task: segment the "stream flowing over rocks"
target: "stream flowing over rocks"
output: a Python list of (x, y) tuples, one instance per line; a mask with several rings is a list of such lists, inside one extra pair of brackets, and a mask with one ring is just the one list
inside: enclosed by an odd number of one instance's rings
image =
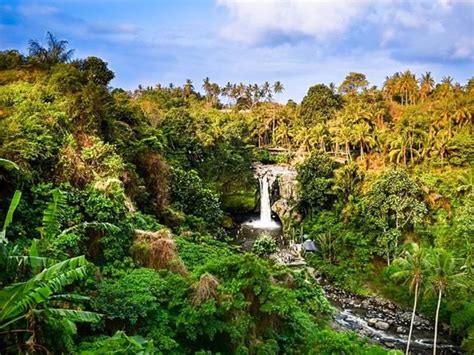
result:
[[(286, 165), (268, 165), (257, 163), (253, 166), (260, 188), (260, 214), (259, 218), (250, 219), (243, 223), (238, 234), (239, 243), (243, 250), (251, 250), (253, 243), (257, 237), (263, 233), (273, 236), (277, 241), (280, 247), (279, 251), (272, 254), (269, 258), (276, 262), (291, 267), (300, 269), (305, 268), (315, 281), (324, 285), (326, 296), (337, 310), (333, 318), (333, 327), (340, 330), (351, 330), (362, 336), (369, 338), (371, 342), (380, 344), (388, 348), (405, 350), (407, 343), (412, 312), (399, 306), (389, 300), (372, 296), (368, 297), (356, 295), (328, 284), (312, 267), (307, 267), (304, 257), (304, 253), (309, 251), (307, 243), (313, 243), (312, 252), (317, 252), (317, 248), (311, 240), (307, 240), (302, 243), (292, 243), (284, 240), (285, 228), (292, 222), (302, 220), (296, 208), (298, 202), (296, 172), (294, 167)], [(415, 318), (410, 350), (410, 354), (432, 354), (433, 348), (434, 325), (432, 321), (417, 314)], [(460, 348), (450, 339), (447, 326), (440, 323), (438, 333), (437, 354), (462, 354)]]
[[(407, 342), (412, 312), (402, 308), (392, 302), (382, 298), (372, 296), (368, 297), (355, 295), (349, 292), (336, 288), (331, 285), (325, 285), (324, 289), (327, 297), (338, 310), (332, 322), (335, 328), (352, 330), (363, 336), (370, 338), (374, 342), (379, 343), (388, 348), (405, 349)], [(434, 325), (432, 321), (417, 314), (415, 317), (414, 326), (410, 350), (411, 354), (432, 354), (433, 348)], [(449, 339), (448, 329), (444, 324), (440, 324), (439, 328), (437, 354), (462, 354), (460, 348)]]

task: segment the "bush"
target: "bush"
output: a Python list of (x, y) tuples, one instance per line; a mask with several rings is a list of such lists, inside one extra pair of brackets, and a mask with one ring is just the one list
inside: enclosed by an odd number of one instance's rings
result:
[(186, 213), (202, 219), (207, 226), (211, 228), (217, 228), (223, 216), (218, 196), (213, 192), (205, 187), (203, 182), (195, 170), (186, 171), (176, 168), (172, 170), (173, 177), (172, 194), (173, 204)]
[(308, 212), (312, 210), (317, 211), (329, 207), (334, 200), (335, 196), (334, 192), (332, 191), (334, 171), (337, 165), (328, 155), (314, 151), (302, 164), (297, 167), (298, 175), (297, 177), (299, 184), (301, 202), (300, 202), (302, 209)]
[(146, 355), (150, 355), (155, 353), (154, 345), (152, 340), (147, 340), (138, 335), (132, 336), (128, 336), (122, 331), (118, 331), (111, 337), (100, 337), (90, 342), (84, 342), (78, 347), (77, 352), (81, 355), (95, 355), (115, 353), (119, 353), (125, 355), (132, 355), (137, 354)]
[(261, 234), (255, 241), (252, 247), (252, 252), (257, 255), (263, 257), (267, 256), (277, 251), (278, 249), (277, 245), (273, 237), (269, 235)]

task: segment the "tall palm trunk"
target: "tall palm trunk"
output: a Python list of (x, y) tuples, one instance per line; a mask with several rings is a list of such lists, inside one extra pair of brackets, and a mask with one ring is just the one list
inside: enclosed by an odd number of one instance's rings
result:
[(434, 338), (433, 349), (433, 355), (436, 355), (437, 338), (438, 330), (438, 321), (440, 306), (442, 294), (442, 289), (440, 288), (439, 290), (437, 307), (436, 311), (435, 322)]
[(408, 355), (411, 342), (412, 333), (413, 329), (415, 314), (416, 312), (418, 295), (419, 281), (417, 281), (415, 285), (415, 295), (413, 308), (410, 326), (409, 332), (407, 345), (406, 350), (406, 355)]

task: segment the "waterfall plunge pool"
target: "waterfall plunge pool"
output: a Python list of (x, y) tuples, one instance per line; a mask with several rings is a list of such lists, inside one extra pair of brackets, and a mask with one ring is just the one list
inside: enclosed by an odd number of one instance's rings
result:
[(260, 213), (258, 217), (254, 216), (242, 223), (237, 234), (236, 242), (241, 245), (242, 249), (247, 251), (251, 250), (253, 243), (259, 236), (264, 234), (272, 236), (280, 245), (283, 242), (282, 237), (282, 226), (275, 214), (272, 213), (271, 206), (271, 201), (270, 197), (271, 187), (274, 181), (269, 178), (268, 171), (264, 170), (260, 172), (258, 170), (256, 176), (258, 178), (260, 191)]

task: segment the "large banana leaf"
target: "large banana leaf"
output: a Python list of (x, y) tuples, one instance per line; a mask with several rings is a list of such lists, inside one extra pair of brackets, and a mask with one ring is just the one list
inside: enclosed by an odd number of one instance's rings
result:
[(0, 166), (10, 170), (14, 169), (19, 170), (19, 168), (17, 164), (10, 160), (6, 159), (0, 158)]
[(95, 323), (101, 320), (101, 315), (97, 313), (79, 310), (65, 309), (51, 308), (46, 309), (38, 311), (36, 312), (46, 312), (51, 315), (63, 318), (73, 322), (82, 322)]
[(8, 242), (6, 238), (6, 233), (8, 226), (12, 223), (14, 211), (15, 211), (20, 201), (21, 197), (21, 191), (17, 190), (16, 190), (10, 204), (3, 226), (2, 230), (0, 232), (0, 243), (4, 243), (6, 244)]
[[(7, 321), (26, 313), (28, 309), (34, 309), (37, 305), (48, 301), (49, 297), (74, 281), (86, 277), (87, 262), (84, 256), (79, 256), (55, 264), (36, 275), (28, 281), (14, 284), (6, 287), (0, 291), (0, 322)], [(5, 327), (6, 324), (0, 324), (0, 328)]]

